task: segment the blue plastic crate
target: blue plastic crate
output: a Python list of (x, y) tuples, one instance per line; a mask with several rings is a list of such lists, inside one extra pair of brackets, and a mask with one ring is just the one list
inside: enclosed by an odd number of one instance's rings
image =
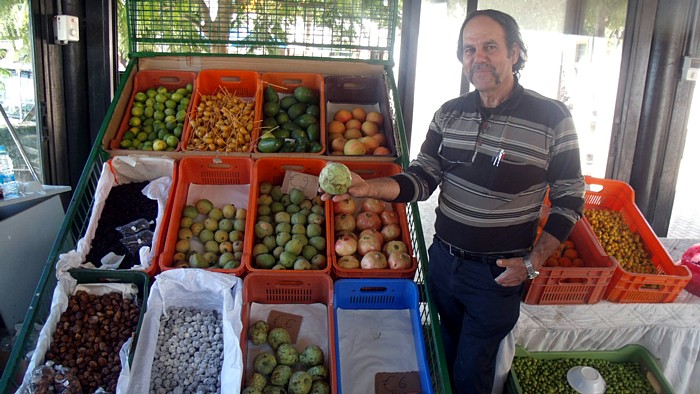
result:
[(355, 310), (409, 310), (417, 361), (422, 393), (433, 393), (429, 368), (427, 362), (425, 344), (423, 336), (423, 328), (420, 317), (418, 288), (414, 281), (406, 279), (338, 279), (334, 285), (334, 316), (338, 393), (342, 393), (341, 358), (339, 338), (341, 334), (348, 335), (338, 324), (338, 309)]

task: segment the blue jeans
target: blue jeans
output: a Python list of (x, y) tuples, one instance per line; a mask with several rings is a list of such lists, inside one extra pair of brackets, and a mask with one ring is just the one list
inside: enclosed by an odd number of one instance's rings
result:
[(435, 305), (440, 316), (440, 322), (448, 368), (452, 381), (453, 391), (457, 393), (491, 393), (494, 379), (496, 360), (500, 342), (513, 328), (519, 317), (521, 299), (524, 286), (506, 287), (499, 285), (494, 280), (504, 269), (492, 263), (462, 259), (450, 254), (448, 247), (436, 237), (429, 249), (429, 289), (431, 298)]

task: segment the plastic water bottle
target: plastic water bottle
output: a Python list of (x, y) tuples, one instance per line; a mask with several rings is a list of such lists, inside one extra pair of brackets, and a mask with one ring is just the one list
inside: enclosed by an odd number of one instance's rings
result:
[(3, 193), (5, 198), (12, 196), (18, 195), (18, 185), (15, 178), (13, 164), (8, 152), (4, 146), (0, 144), (0, 184), (2, 184)]

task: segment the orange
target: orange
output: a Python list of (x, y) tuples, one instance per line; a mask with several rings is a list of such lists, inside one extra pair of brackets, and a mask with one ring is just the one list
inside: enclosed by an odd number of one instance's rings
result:
[(345, 109), (342, 109), (337, 111), (334, 115), (334, 120), (340, 121), (340, 122), (344, 123), (351, 119), (352, 119), (352, 115), (350, 111)]
[(358, 139), (363, 136), (361, 131), (355, 128), (350, 128), (345, 130), (344, 137), (349, 140), (350, 139)]
[(363, 108), (359, 107), (357, 107), (352, 109), (351, 113), (353, 118), (359, 120), (360, 122), (364, 122), (366, 118), (366, 112)]
[(558, 259), (560, 267), (571, 267), (573, 263), (568, 257), (561, 257)]
[(348, 129), (354, 128), (359, 129), (361, 129), (362, 125), (362, 123), (360, 120), (356, 119), (349, 119), (345, 124), (345, 128)]
[(578, 254), (576, 250), (571, 248), (567, 248), (562, 255), (569, 258), (573, 260), (574, 259), (578, 257)]
[(341, 122), (336, 120), (334, 120), (330, 122), (329, 121), (328, 128), (329, 133), (338, 133), (342, 134), (346, 129), (345, 125)]
[(390, 155), (391, 153), (389, 149), (383, 146), (379, 146), (373, 150), (373, 155)]

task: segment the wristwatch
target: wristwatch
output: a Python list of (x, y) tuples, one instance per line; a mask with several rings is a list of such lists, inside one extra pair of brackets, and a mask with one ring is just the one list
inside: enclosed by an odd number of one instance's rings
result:
[(530, 260), (529, 256), (525, 256), (527, 257), (524, 257), (523, 261), (528, 273), (528, 279), (534, 279), (539, 275), (539, 271), (535, 270), (531, 260)]

